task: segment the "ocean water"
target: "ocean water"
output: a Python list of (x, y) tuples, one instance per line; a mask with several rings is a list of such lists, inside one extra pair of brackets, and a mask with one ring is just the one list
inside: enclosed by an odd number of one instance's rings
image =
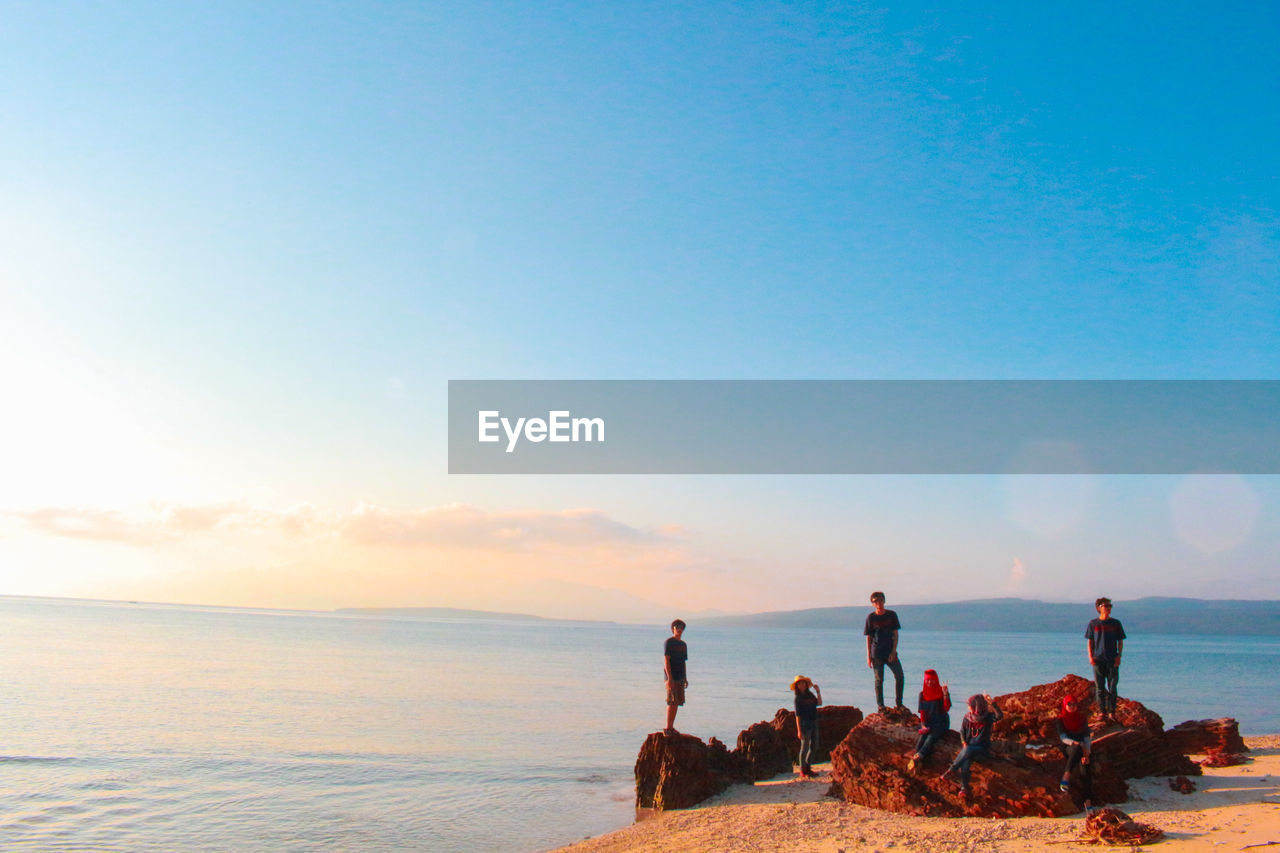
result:
[[(0, 848), (36, 850), (305, 850), (538, 851), (624, 826), (634, 818), (631, 766), (643, 737), (664, 723), (661, 650), (666, 627), (557, 622), (411, 621), (331, 614), (0, 598), (0, 680)], [(682, 731), (732, 742), (739, 730), (789, 704), (789, 680), (799, 672), (817, 679), (829, 704), (873, 705), (862, 637), (852, 632), (709, 628), (693, 623), (684, 636), (690, 647), (688, 703), (676, 721)], [(1280, 668), (1280, 638), (1136, 636), (1128, 640), (1120, 694), (1145, 702), (1172, 724), (1190, 718), (1235, 715), (1246, 733), (1280, 732), (1273, 676)], [(937, 668), (958, 699), (983, 690), (999, 694), (1086, 670), (1083, 637), (1040, 634), (942, 634), (904, 630), (900, 640), (910, 702), (924, 667)]]

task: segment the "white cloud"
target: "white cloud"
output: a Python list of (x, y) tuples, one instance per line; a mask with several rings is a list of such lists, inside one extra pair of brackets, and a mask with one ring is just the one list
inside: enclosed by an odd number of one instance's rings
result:
[(321, 511), (307, 505), (281, 510), (229, 503), (208, 505), (155, 504), (140, 510), (124, 511), (78, 507), (48, 507), (7, 513), (35, 532), (55, 536), (147, 547), (220, 532), (274, 533), (291, 537), (334, 536), (353, 544), (376, 547), (432, 547), (511, 551), (546, 549), (585, 549), (603, 546), (669, 546), (678, 539), (681, 529), (671, 526), (651, 531), (629, 526), (596, 509), (490, 511), (462, 504), (402, 509), (363, 504), (347, 512)]

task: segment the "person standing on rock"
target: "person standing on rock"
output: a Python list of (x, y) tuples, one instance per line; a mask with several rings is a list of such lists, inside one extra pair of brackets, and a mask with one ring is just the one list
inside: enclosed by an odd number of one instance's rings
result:
[(812, 765), (812, 757), (818, 746), (818, 707), (823, 703), (819, 686), (806, 676), (798, 675), (793, 681), (791, 687), (795, 695), (794, 702), (798, 736), (800, 740), (799, 762), (801, 778), (813, 778)]
[(954, 772), (958, 777), (961, 798), (968, 798), (970, 794), (971, 763), (975, 759), (985, 759), (989, 752), (994, 723), (1002, 718), (1002, 714), (989, 694), (971, 696), (968, 701), (968, 710), (961, 727), (961, 736), (963, 747), (949, 768), (941, 775), (944, 779)]
[(925, 761), (937, 743), (950, 728), (949, 712), (951, 705), (948, 685), (941, 682), (935, 669), (927, 669), (924, 674), (923, 687), (919, 695), (918, 707), (921, 725), (916, 746), (907, 766), (908, 772), (914, 772), (917, 766)]
[(676, 619), (671, 624), (672, 636), (665, 641), (664, 650), (664, 677), (666, 684), (666, 694), (667, 708), (665, 734), (676, 734), (674, 723), (678, 708), (685, 703), (685, 690), (688, 684), (686, 676), (686, 663), (688, 655), (687, 645), (681, 638), (687, 624), (682, 620)]
[(885, 608), (885, 594), (879, 590), (871, 594), (870, 600), (875, 610), (867, 616), (864, 628), (867, 650), (867, 664), (875, 673), (874, 684), (878, 711), (883, 713), (885, 709), (883, 683), (885, 665), (889, 667), (895, 677), (895, 706), (903, 709), (904, 671), (897, 654), (898, 636), (900, 625), (896, 612)]
[(1092, 619), (1087, 626), (1085, 635), (1089, 660), (1093, 669), (1098, 709), (1103, 719), (1109, 721), (1113, 720), (1116, 709), (1118, 679), (1123, 643), (1126, 636), (1121, 621), (1111, 618), (1112, 603), (1109, 598), (1099, 597), (1094, 604), (1100, 617)]

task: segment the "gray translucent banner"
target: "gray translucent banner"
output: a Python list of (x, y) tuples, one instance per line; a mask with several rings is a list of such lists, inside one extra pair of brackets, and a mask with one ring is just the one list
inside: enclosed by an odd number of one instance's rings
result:
[(453, 380), (449, 382), (449, 469), (451, 474), (1095, 474), (1280, 473), (1280, 381), (874, 381), (870, 380), (692, 381)]

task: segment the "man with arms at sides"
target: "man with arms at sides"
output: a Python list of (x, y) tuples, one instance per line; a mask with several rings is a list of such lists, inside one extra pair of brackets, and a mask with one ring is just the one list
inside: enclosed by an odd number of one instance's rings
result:
[(1090, 620), (1085, 633), (1089, 660), (1094, 672), (1097, 704), (1099, 712), (1104, 720), (1111, 721), (1116, 710), (1118, 677), (1124, 640), (1126, 636), (1121, 621), (1111, 618), (1112, 603), (1109, 598), (1099, 597), (1094, 604), (1100, 617)]
[(685, 701), (685, 689), (688, 683), (686, 677), (687, 645), (681, 638), (686, 625), (682, 620), (677, 619), (671, 623), (672, 637), (667, 638), (664, 648), (664, 676), (666, 684), (666, 692), (667, 708), (665, 734), (676, 734), (674, 722), (678, 709)]
[(867, 647), (867, 664), (875, 673), (875, 691), (878, 711), (885, 712), (883, 684), (885, 665), (889, 667), (895, 678), (895, 706), (903, 709), (904, 671), (897, 654), (898, 636), (900, 625), (896, 612), (885, 608), (885, 594), (880, 591), (872, 592), (870, 600), (875, 610), (867, 616), (864, 629)]

